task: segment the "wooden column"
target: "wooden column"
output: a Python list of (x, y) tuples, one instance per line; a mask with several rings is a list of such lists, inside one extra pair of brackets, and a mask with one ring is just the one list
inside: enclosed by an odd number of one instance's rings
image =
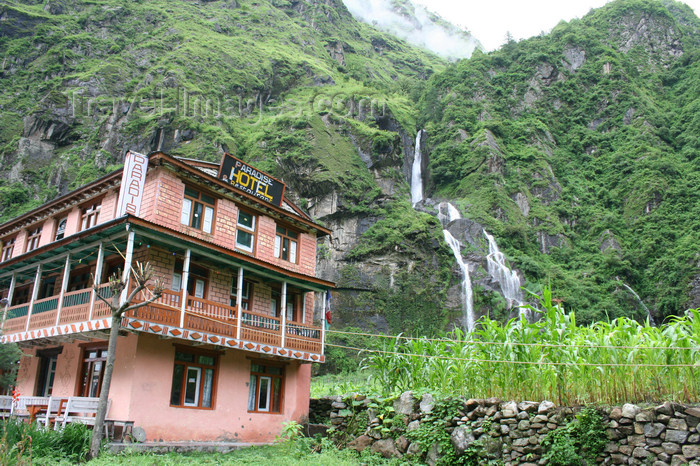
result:
[(133, 258), (133, 253), (135, 237), (135, 231), (129, 231), (128, 235), (127, 244), (127, 248), (125, 257), (124, 270), (123, 274), (122, 279), (125, 285), (120, 301), (120, 305), (125, 302), (129, 292), (129, 286), (130, 282), (131, 270)]
[(38, 292), (41, 285), (42, 264), (38, 264), (35, 279), (33, 285), (32, 294), (27, 315), (27, 320), (26, 324), (25, 331), (28, 331), (29, 327), (30, 320), (33, 309), (34, 303), (38, 296)]
[[(104, 251), (103, 244), (101, 241), (99, 244), (98, 253), (94, 276), (94, 282), (95, 288), (101, 284), (101, 279), (103, 271)], [(91, 294), (91, 297), (89, 313), (89, 319), (87, 320), (92, 320), (94, 307), (96, 300), (96, 292), (93, 286), (93, 290)]]
[(287, 286), (287, 282), (283, 281), (282, 285), (281, 300), (281, 304), (280, 309), (281, 307), (281, 347), (285, 347), (286, 327), (286, 308)]
[(11, 276), (11, 280), (7, 298), (7, 303), (4, 307), (2, 324), (0, 328), (4, 328), (4, 324), (6, 320), (7, 316), (7, 308), (11, 305), (13, 297), (16, 280), (16, 273), (13, 272)]
[(243, 279), (244, 269), (241, 267), (239, 267), (237, 279), (237, 285), (236, 304), (238, 317), (237, 324), (236, 338), (240, 341), (241, 329), (242, 313), (242, 309)]
[(185, 322), (185, 316), (187, 301), (187, 292), (189, 277), (189, 272), (191, 257), (191, 250), (188, 248), (185, 253), (185, 257), (183, 265), (183, 271), (181, 283), (181, 297), (182, 295), (181, 309), (180, 328), (184, 328)]
[(70, 263), (71, 257), (69, 253), (66, 257), (61, 285), (61, 288), (59, 294), (59, 299), (57, 307), (57, 313), (55, 325), (58, 326), (59, 324), (60, 316), (63, 305), (64, 294), (67, 290), (70, 276)]

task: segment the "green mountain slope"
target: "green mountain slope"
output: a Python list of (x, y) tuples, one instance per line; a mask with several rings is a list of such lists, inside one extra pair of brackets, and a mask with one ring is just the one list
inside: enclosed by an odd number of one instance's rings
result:
[(699, 105), (700, 93), (698, 18), (683, 3), (618, 0), (572, 23), (560, 23), (549, 35), (503, 46), (501, 50), (458, 63), (432, 79), (421, 99), (421, 113), (433, 146), (429, 165), (433, 197), (456, 199), (468, 217), (479, 220), (501, 240), (511, 261), (532, 285), (550, 283), (567, 306), (578, 310), (586, 321), (625, 314), (645, 318), (643, 309), (625, 284), (636, 291), (659, 318), (682, 311), (690, 304), (691, 281), (698, 273), (700, 237)]

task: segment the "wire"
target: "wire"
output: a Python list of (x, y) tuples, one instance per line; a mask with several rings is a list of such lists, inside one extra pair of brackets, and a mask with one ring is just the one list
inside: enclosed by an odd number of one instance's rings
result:
[(326, 330), (327, 333), (361, 336), (365, 336), (374, 338), (379, 337), (395, 339), (401, 339), (417, 341), (442, 342), (457, 344), (469, 343), (476, 345), (482, 345), (525, 346), (561, 348), (584, 348), (607, 349), (632, 349), (691, 350), (700, 351), (700, 347), (654, 346), (634, 346), (612, 345), (594, 345), (568, 344), (536, 343), (510, 342), (481, 341), (479, 340), (457, 340), (441, 338), (435, 339), (420, 337), (411, 337), (400, 335), (394, 335), (374, 334), (354, 332), (347, 332), (332, 330)]
[(353, 350), (360, 352), (364, 352), (413, 357), (471, 362), (484, 363), (495, 363), (544, 366), (542, 365), (559, 366), (571, 366), (612, 367), (657, 367), (661, 368), (670, 367), (683, 367), (696, 368), (700, 369), (700, 362), (693, 364), (650, 364), (640, 363), (636, 364), (628, 363), (595, 363), (573, 362), (535, 361), (494, 360), (492, 359), (466, 358), (460, 358), (448, 356), (418, 354), (412, 353), (405, 353), (361, 348), (345, 346), (326, 343), (327, 346)]

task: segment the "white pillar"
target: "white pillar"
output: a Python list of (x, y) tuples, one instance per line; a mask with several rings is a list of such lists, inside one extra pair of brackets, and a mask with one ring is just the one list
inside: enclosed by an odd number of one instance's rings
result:
[(184, 261), (183, 266), (183, 271), (181, 283), (181, 309), (180, 328), (184, 328), (185, 322), (185, 316), (187, 301), (187, 292), (189, 277), (189, 272), (191, 256), (191, 249), (186, 249)]
[(323, 297), (322, 301), (323, 305), (321, 312), (321, 344), (322, 342), (321, 352), (322, 356), (324, 354), (325, 346), (326, 321), (326, 316), (325, 311), (326, 313), (327, 299), (327, 292), (323, 292)]
[(96, 292), (94, 288), (101, 284), (101, 279), (103, 271), (104, 253), (103, 243), (100, 241), (99, 245), (97, 258), (94, 276), (94, 285), (93, 290), (91, 294), (91, 298), (89, 314), (89, 319), (87, 320), (92, 320), (94, 307), (96, 300)]
[(35, 278), (33, 285), (32, 294), (30, 301), (27, 317), (27, 321), (25, 331), (28, 331), (32, 312), (34, 304), (38, 296), (38, 292), (41, 285), (41, 278), (42, 266), (40, 263), (37, 267)]
[(286, 308), (287, 286), (287, 282), (283, 280), (282, 286), (281, 301), (281, 347), (285, 347), (286, 319)]
[(301, 314), (301, 323), (305, 323), (306, 305), (306, 299), (308, 292), (304, 292), (303, 294), (302, 292)]
[(135, 237), (135, 232), (131, 230), (128, 234), (126, 255), (125, 256), (124, 270), (123, 274), (122, 279), (125, 285), (125, 287), (122, 293), (120, 304), (124, 304), (128, 295), (133, 257), (133, 253)]
[(242, 313), (242, 305), (243, 283), (244, 285), (243, 279), (244, 269), (241, 267), (239, 267), (237, 279), (237, 293), (236, 297), (237, 317), (238, 317), (237, 324), (237, 340), (240, 340), (241, 329)]
[(13, 271), (11, 278), (10, 286), (8, 292), (7, 303), (4, 307), (2, 324), (0, 328), (4, 328), (4, 324), (6, 320), (7, 314), (7, 309), (11, 304), (14, 292), (16, 281), (16, 275)]
[(70, 253), (66, 257), (60, 291), (59, 294), (59, 299), (57, 309), (57, 313), (55, 325), (57, 326), (59, 325), (60, 315), (63, 305), (64, 294), (67, 290), (70, 276)]

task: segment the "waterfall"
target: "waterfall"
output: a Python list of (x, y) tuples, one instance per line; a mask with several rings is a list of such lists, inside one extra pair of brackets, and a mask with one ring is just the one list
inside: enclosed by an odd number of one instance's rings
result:
[(411, 198), (413, 206), (415, 207), (417, 203), (423, 200), (422, 166), (421, 139), (423, 130), (419, 130), (416, 136), (414, 156), (414, 159), (412, 167), (411, 180)]
[(634, 296), (646, 312), (651, 325), (656, 325), (652, 315), (651, 314), (650, 310), (648, 308), (644, 303), (639, 296), (630, 286), (623, 282), (622, 281), (622, 285), (630, 291)]
[(516, 272), (507, 267), (505, 263), (505, 256), (499, 249), (495, 239), (484, 230), (482, 230), (488, 242), (489, 248), (487, 259), (488, 272), (492, 279), (500, 284), (502, 293), (508, 304), (508, 308), (512, 308), (514, 305), (519, 307), (520, 311), (520, 315), (528, 319), (530, 314), (527, 309), (522, 308), (523, 302), (520, 280)]
[(465, 326), (468, 332), (472, 332), (475, 325), (475, 321), (473, 311), (473, 295), (471, 282), (468, 265), (465, 263), (461, 254), (461, 244), (446, 228), (443, 232), (446, 242), (451, 248), (459, 266), (463, 276), (462, 285), (462, 293), (464, 301), (464, 316)]

